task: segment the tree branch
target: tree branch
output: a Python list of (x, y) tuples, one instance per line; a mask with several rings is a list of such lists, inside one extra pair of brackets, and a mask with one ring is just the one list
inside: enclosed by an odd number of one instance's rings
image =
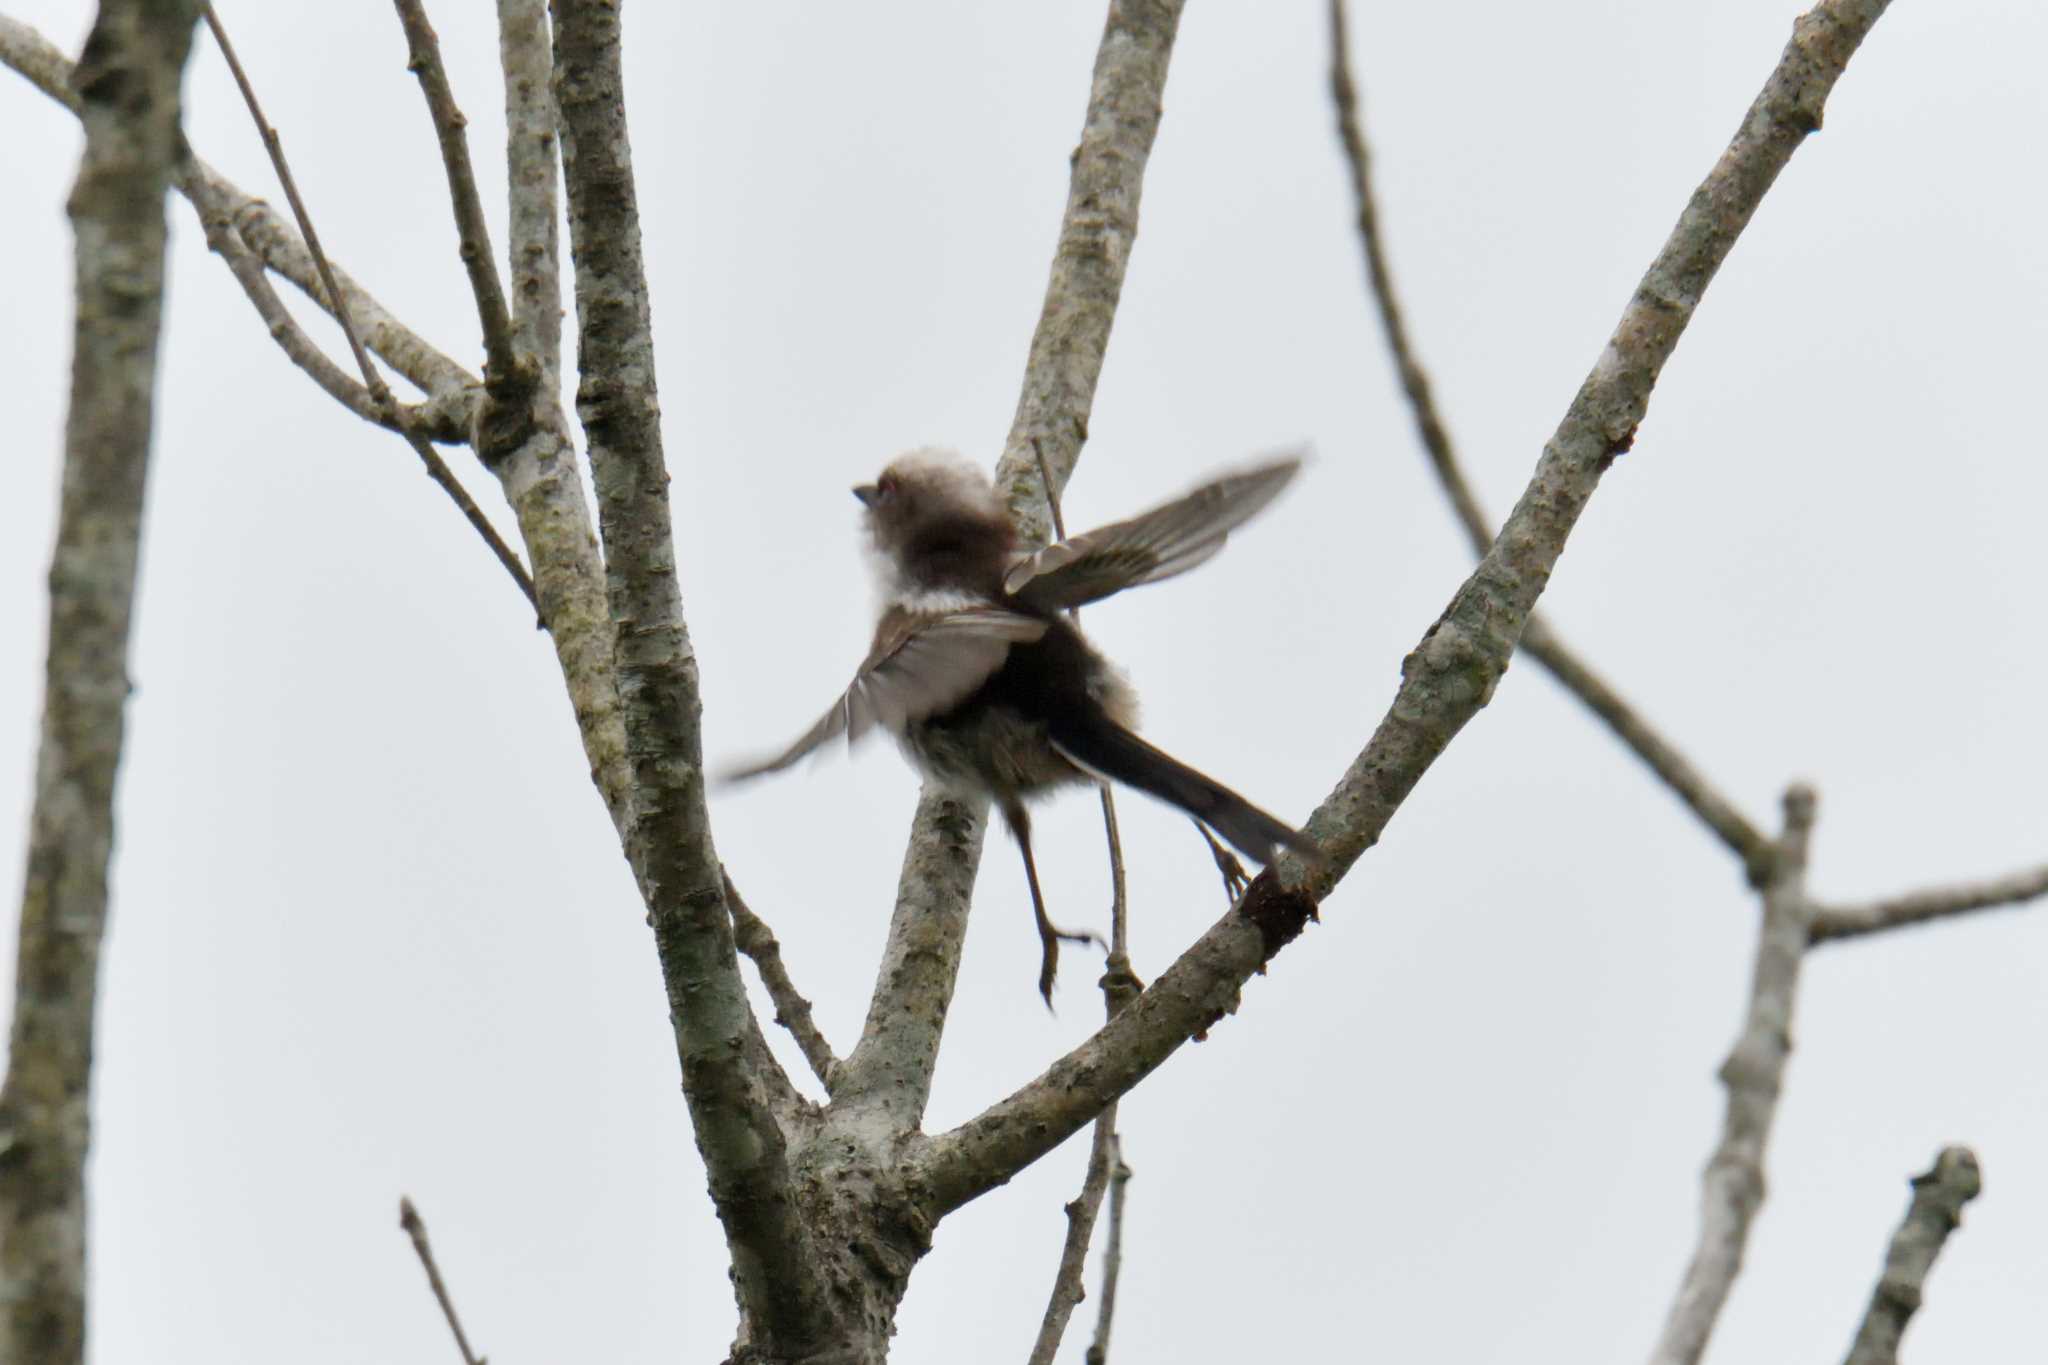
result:
[(754, 913), (726, 875), (723, 885), (737, 949), (753, 961), (776, 1008), (775, 1021), (789, 1032), (798, 1045), (815, 1077), (831, 1094), (839, 1061), (816, 1025), (809, 1001), (798, 991), (782, 961), (780, 943), (767, 924)]
[(290, 361), (332, 399), (362, 419), (397, 433), (412, 430), (433, 441), (466, 442), (472, 405), (460, 390), (454, 393), (459, 402), (401, 406), (395, 414), (382, 406), (360, 382), (346, 374), (301, 327), (270, 283), (267, 267), (242, 239), (234, 225), (232, 209), (210, 182), (193, 176), (191, 187), (193, 203), (210, 249), (222, 259), (272, 337)]
[(123, 745), (128, 655), (162, 316), (166, 230), (165, 197), (179, 141), (180, 83), (199, 9), (198, 4), (103, 0), (75, 73), (73, 106), (85, 126), (85, 149), (67, 206), (75, 234), (73, 359), (59, 518), (51, 571), (45, 693), (23, 891), (7, 1075), (0, 1089), (0, 1360), (74, 1363), (83, 1359), (86, 1318), (86, 1163), (98, 964), (107, 921), (116, 775)]
[(1631, 441), (1655, 383), (1706, 288), (1766, 191), (1806, 135), (1818, 127), (1826, 96), (1887, 0), (1826, 0), (1798, 22), (1792, 41), (1721, 158), (1694, 194), (1545, 450), (1524, 494), (1483, 559), (1405, 663), (1402, 687), (1372, 738), (1305, 828), (1326, 856), (1322, 866), (1305, 870), (1291, 857), (1261, 874), (1240, 901), (1126, 1010), (1037, 1078), (957, 1129), (922, 1141), (916, 1155), (924, 1196), (939, 1214), (1000, 1184), (1074, 1132), (1166, 1059), (1193, 1034), (1235, 1008), (1241, 984), (1300, 932), (1320, 901), (1381, 833), (1410, 790), (1467, 721), (1488, 701), (1572, 528), (1607, 466)]
[[(365, 346), (438, 404), (475, 406), (481, 402), (481, 381), (406, 326), (340, 267), (328, 262), (340, 302)], [(217, 198), (243, 240), (271, 270), (283, 276), (318, 307), (339, 322), (339, 315), (313, 255), (298, 233), (265, 202), (248, 194), (196, 157), (180, 166), (176, 186), (196, 207), (208, 193)], [(461, 425), (466, 438), (468, 421)]]
[(495, 265), (488, 229), (466, 140), (467, 120), (458, 107), (441, 56), (437, 36), (426, 15), (422, 0), (393, 0), (409, 45), (408, 69), (418, 78), (434, 126), (446, 175), (459, 238), (459, 252), (476, 305), (486, 353), (485, 387), (503, 401), (518, 401), (520, 390), (530, 388), (536, 376), (521, 369), (514, 348), (512, 321)]
[[(1371, 161), (1350, 66), (1345, 0), (1330, 0), (1331, 88), (1357, 209), (1357, 224), (1370, 286), (1386, 340), (1421, 443), (1476, 556), (1484, 557), (1494, 540), (1494, 531), (1464, 471), (1435, 402), (1432, 386), (1410, 340), (1387, 262), (1371, 175)], [(1633, 750), (1743, 862), (1753, 885), (1761, 886), (1768, 873), (1769, 840), (1688, 761), (1564, 643), (1540, 615), (1532, 615), (1522, 635), (1520, 651), (1533, 657)]]
[(1106, 1365), (1121, 1267), (1123, 1218), (1126, 1189), (1133, 1172), (1123, 1159), (1120, 1134), (1113, 1139), (1111, 1153), (1113, 1166), (1108, 1197), (1109, 1219), (1103, 1263), (1103, 1276), (1094, 1337), (1084, 1357), (1086, 1365)]
[(559, 266), (556, 115), (551, 86), (553, 65), (552, 40), (545, 0), (499, 0), (501, 66), (505, 77), (511, 273), (516, 344), (522, 354), (533, 358), (539, 369), (539, 389), (550, 396), (558, 392), (562, 314)]
[(345, 298), (328, 263), (282, 151), (281, 139), (265, 117), (252, 86), (211, 4), (204, 8), (204, 17), (240, 90), (285, 192), (333, 313), (344, 333), (370, 395), (391, 415), (393, 424), (419, 457), (429, 475), (482, 538), (536, 611), (540, 605), (532, 581), (521, 562), (425, 438), (403, 426), (398, 403), (381, 377), (352, 324)]
[[(1163, 86), (1184, 0), (1112, 0), (1094, 67), (1082, 139), (1072, 158), (1069, 193), (1042, 309), (1028, 354), (1020, 401), (995, 475), (1016, 525), (1027, 539), (1045, 539), (1048, 496), (1037, 471), (1043, 458), (1062, 489), (1079, 455), (1135, 234), (1143, 177), (1160, 119)], [(883, 1099), (903, 1129), (914, 1130), (922, 1117), (951, 995), (983, 833), (986, 809), (946, 798), (928, 788), (921, 798), (906, 853), (891, 926), (862, 1038), (845, 1065), (847, 1093)]]
[(1883, 900), (1850, 906), (1821, 906), (1816, 910), (1812, 927), (1812, 940), (1815, 944), (1838, 941), (1980, 910), (2017, 906), (2048, 894), (2048, 864), (1985, 882), (1925, 889)]
[(616, 679), (632, 780), (626, 848), (653, 925), (682, 1064), (685, 1097), (729, 1247), (744, 1329), (762, 1349), (796, 1355), (827, 1339), (833, 1325), (827, 1296), (793, 1192), (785, 1137), (752, 1072), (745, 1037), (756, 1027), (745, 993), (705, 803), (697, 667), (681, 608), (661, 434), (650, 308), (625, 113), (618, 8), (601, 0), (555, 0), (555, 85), (574, 260), (581, 374), (576, 407), (586, 433), (606, 557), (607, 601), (616, 632)]
[(486, 1365), (484, 1359), (476, 1355), (470, 1346), (456, 1310), (431, 1250), (426, 1228), (415, 1207), (408, 1197), (400, 1197), (400, 1227), (405, 1231), (428, 1278), (431, 1290), (447, 1322), (465, 1365)]
[(1791, 1023), (1813, 908), (1805, 895), (1805, 871), (1817, 798), (1809, 787), (1793, 786), (1784, 797), (1785, 826), (1775, 849), (1773, 878), (1766, 889), (1750, 998), (1741, 1033), (1719, 1073), (1728, 1093), (1722, 1135), (1703, 1177), (1702, 1220), (1696, 1248), (1652, 1359), (1653, 1365), (1691, 1365), (1699, 1360), (1741, 1266), (1749, 1228), (1765, 1194), (1764, 1151), (1775, 1116), (1791, 1046)]
[(1847, 1358), (1847, 1365), (1896, 1365), (1902, 1332), (1922, 1302), (1926, 1278), (1950, 1234), (1960, 1225), (1964, 1206), (1981, 1192), (1981, 1176), (1976, 1157), (1967, 1147), (1953, 1146), (1941, 1151), (1933, 1168), (1911, 1180), (1913, 1192), (1906, 1215), (1889, 1245), (1885, 1267)]
[(1072, 1314), (1085, 1296), (1082, 1281), (1086, 1255), (1098, 1213), (1111, 1178), (1116, 1141), (1115, 1124), (1116, 1106), (1113, 1101), (1097, 1118), (1082, 1190), (1064, 1209), (1068, 1224), (1052, 1289), (1027, 1365), (1051, 1365)]

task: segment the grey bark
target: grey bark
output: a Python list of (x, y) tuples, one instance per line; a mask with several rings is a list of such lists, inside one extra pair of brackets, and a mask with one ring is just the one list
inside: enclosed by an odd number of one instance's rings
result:
[(1813, 911), (1805, 890), (1808, 849), (1817, 800), (1810, 787), (1794, 786), (1784, 797), (1784, 828), (1773, 852), (1773, 876), (1765, 889), (1751, 991), (1742, 1029), (1719, 1073), (1728, 1094), (1722, 1133), (1703, 1176), (1701, 1225), (1695, 1249), (1652, 1357), (1653, 1365), (1694, 1365), (1701, 1357), (1738, 1274), (1752, 1222), (1765, 1197), (1764, 1153), (1776, 1115), (1792, 1044), (1792, 1021)]
[(1940, 1153), (1933, 1168), (1911, 1180), (1913, 1192), (1906, 1215), (1890, 1243), (1883, 1272), (1848, 1355), (1846, 1365), (1896, 1365), (1902, 1333), (1922, 1304), (1926, 1280), (1949, 1236), (1960, 1226), (1964, 1206), (1981, 1192), (1981, 1173), (1975, 1154), (1965, 1147), (1948, 1147)]
[(85, 1190), (94, 1017), (114, 836), (114, 800), (129, 685), (126, 668), (146, 481), (165, 275), (165, 196), (179, 144), (180, 84), (199, 4), (105, 0), (73, 75), (86, 146), (68, 206), (76, 240), (73, 363), (57, 541), (49, 577), (50, 609), (45, 694), (22, 906), (8, 1073), (0, 1094), (0, 1361), (71, 1362), (83, 1359), (86, 1329)]

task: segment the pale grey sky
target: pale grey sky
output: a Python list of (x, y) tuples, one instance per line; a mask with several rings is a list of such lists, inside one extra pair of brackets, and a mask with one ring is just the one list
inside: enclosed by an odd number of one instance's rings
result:
[[(95, 1361), (443, 1361), (451, 1349), (395, 1220), (401, 1191), (418, 1201), (478, 1346), (496, 1361), (720, 1359), (734, 1321), (722, 1247), (686, 1122), (651, 941), (531, 615), (399, 442), (344, 415), (284, 363), (180, 203), (103, 1003), (92, 1193)], [(1520, 662), (1298, 943), (1203, 1045), (1187, 1049), (1123, 1106), (1132, 1181), (1115, 1358), (1125, 1361), (1630, 1359), (1646, 1355), (1695, 1235), (1699, 1170), (1720, 1122), (1719, 1065), (1745, 995), (1756, 910), (1730, 857), (1538, 668)], [(2048, 348), (2040, 6), (1905, 2), (1883, 19), (1716, 283), (1543, 601), (1555, 624), (1763, 824), (1788, 778), (1819, 785), (1814, 889), (1841, 900), (2006, 871), (2046, 857), (2041, 372)], [(628, 75), (684, 582), (713, 760), (760, 751), (806, 726), (859, 659), (870, 605), (846, 486), (907, 445), (949, 443), (991, 461), (1014, 407), (1101, 26), (1102, 0), (999, 6), (634, 5)], [(1307, 815), (1379, 719), (1410, 649), (1464, 574), (1463, 544), (1415, 446), (1368, 309), (1327, 96), (1322, 4), (1191, 5), (1175, 56), (1136, 254), (1068, 516), (1077, 528), (1139, 509), (1263, 448), (1310, 440), (1317, 458), (1292, 492), (1199, 574), (1089, 611), (1089, 630), (1140, 687), (1152, 738), (1291, 820)], [(1662, 237), (1776, 60), (1799, 3), (1485, 3), (1358, 8), (1353, 38), (1391, 249), (1420, 347), (1491, 511), (1506, 509)], [(1949, 1140), (1976, 1145), (1987, 1187), (1937, 1269), (1908, 1347), (1919, 1360), (2034, 1361), (2048, 1260), (2048, 912), (2036, 908), (1820, 951), (1808, 970), (1764, 1209), (1714, 1359), (1826, 1361), (1844, 1351), (1915, 1173)], [(222, 6), (335, 256), (425, 334), (479, 363), (432, 140), (389, 8), (275, 1)], [(0, 871), (19, 886), (67, 359), (69, 116), (5, 72), (0, 319), (15, 472), (0, 520)], [(837, 1042), (857, 1029), (892, 894), (914, 780), (884, 745), (716, 800), (719, 848)], [(945, 1222), (903, 1305), (896, 1360), (1021, 1360), (1045, 1300), (1082, 1143)], [(1100, 1017), (1092, 963), (1070, 951), (1055, 1019), (1038, 1003), (1028, 904), (1012, 848), (992, 837), (930, 1122), (947, 1126), (1034, 1074)], [(1177, 815), (1126, 803), (1137, 968), (1149, 978), (1223, 909), (1211, 866)], [(1056, 919), (1101, 919), (1107, 896), (1093, 801), (1070, 796), (1041, 812), (1038, 851)], [(497, 211), (500, 126), (488, 6), (433, 5)], [(202, 41), (187, 82), (194, 145), (248, 190), (272, 184), (216, 54)], [(18, 0), (0, 8), (75, 46), (88, 5)], [(509, 528), (489, 479), (458, 470)]]

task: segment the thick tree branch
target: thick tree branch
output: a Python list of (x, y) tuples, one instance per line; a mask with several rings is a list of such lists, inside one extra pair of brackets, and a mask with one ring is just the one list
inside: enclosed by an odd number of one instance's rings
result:
[(523, 364), (530, 360), (538, 372), (530, 423), (479, 429), (478, 455), (497, 476), (518, 517), (547, 623), (571, 698), (590, 771), (623, 842), (629, 827), (631, 784), (614, 672), (614, 639), (601, 560), (573, 444), (559, 402), (562, 313), (558, 229), (556, 112), (552, 87), (552, 38), (545, 0), (499, 0), (500, 46), (507, 106), (511, 273), (516, 346)]
[(956, 1130), (927, 1139), (918, 1155), (923, 1192), (934, 1212), (944, 1212), (1003, 1182), (1074, 1132), (1155, 1068), (1192, 1035), (1235, 1008), (1241, 984), (1293, 938), (1352, 863), (1378, 839), (1416, 781), (1490, 696), (1571, 530), (1611, 459), (1628, 448), (1657, 378), (1710, 281), (1763, 196), (1805, 136), (1818, 127), (1825, 99), (1861, 39), (1885, 9), (1885, 0), (1827, 0), (1798, 21), (1793, 39), (1720, 160), (1696, 191), (1543, 453), (1529, 485), (1484, 558), (1404, 664), (1402, 687), (1373, 737), (1305, 828), (1327, 859), (1320, 868), (1302, 869), (1289, 858), (1259, 876), (1237, 906), (1207, 932), (1128, 1009), (1033, 1081)]
[(682, 1063), (685, 1096), (730, 1250), (744, 1330), (762, 1348), (797, 1355), (829, 1337), (833, 1316), (792, 1187), (785, 1136), (762, 1090), (746, 1037), (757, 1030), (744, 989), (705, 802), (697, 666), (685, 625), (675, 565), (648, 293), (625, 114), (618, 8), (601, 0), (556, 0), (554, 78), (574, 257), (580, 369), (577, 409), (586, 433), (606, 558), (607, 601), (616, 633), (616, 678), (633, 787), (626, 847), (653, 925)]
[(483, 540), (532, 605), (540, 607), (535, 588), (523, 565), (426, 439), (403, 426), (399, 404), (378, 371), (355, 328), (337, 280), (329, 264), (282, 150), (281, 140), (264, 115), (252, 85), (211, 5), (205, 6), (204, 17), (239, 88), (286, 194), (334, 315), (343, 332), (370, 394), (391, 417), (393, 424), (420, 459), (426, 471)]
[(976, 870), (986, 831), (985, 812), (928, 785), (920, 796), (905, 854), (876, 984), (859, 1043), (840, 1068), (835, 1104), (876, 1107), (897, 1131), (915, 1131), (928, 1101), (939, 1045), (957, 976)]
[[(1019, 403), (995, 476), (1018, 528), (1029, 539), (1045, 539), (1049, 493), (1057, 496), (1078, 459), (1135, 235), (1144, 173), (1160, 120), (1163, 85), (1184, 0), (1112, 0), (1094, 68), (1081, 142), (1071, 158), (1070, 189), (1042, 309), (1028, 355)], [(886, 1097), (903, 1129), (914, 1129), (922, 1116), (959, 958), (986, 812), (927, 790), (921, 799), (904, 860), (896, 906), (864, 1033), (845, 1067), (849, 1094)], [(1041, 459), (1059, 487), (1042, 487)]]
[[(1048, 506), (1062, 494), (1078, 460), (1138, 227), (1144, 173), (1161, 120), (1164, 86), (1185, 0), (1112, 0), (1095, 63), (1082, 136), (1071, 160), (1070, 186), (1041, 313), (1028, 353), (1023, 389), (995, 476), (1015, 523), (1025, 540), (1043, 542), (1050, 525)], [(1043, 488), (1040, 469), (1049, 469), (1055, 487)]]
[(1964, 1206), (1981, 1192), (1981, 1174), (1975, 1155), (1967, 1148), (1955, 1146), (1942, 1150), (1933, 1168), (1911, 1180), (1913, 1192), (1907, 1213), (1889, 1245), (1885, 1267), (1846, 1360), (1848, 1365), (1896, 1365), (1902, 1332), (1922, 1302), (1926, 1280), (1948, 1237), (1960, 1224)]
[(74, 74), (74, 101), (85, 128), (85, 150), (67, 206), (75, 233), (73, 361), (58, 528), (51, 568), (45, 691), (23, 891), (7, 1074), (0, 1092), (0, 1361), (68, 1363), (84, 1359), (87, 1221), (83, 1170), (88, 1150), (97, 972), (107, 921), (115, 789), (129, 685), (126, 667), (152, 425), (166, 245), (165, 197), (179, 143), (180, 84), (200, 6), (194, 1), (104, 0)]
[(1784, 796), (1784, 828), (1774, 852), (1772, 881), (1766, 886), (1751, 993), (1740, 1035), (1719, 1073), (1728, 1093), (1722, 1135), (1703, 1176), (1702, 1219), (1696, 1248), (1652, 1359), (1653, 1365), (1692, 1365), (1700, 1359), (1739, 1270), (1751, 1223), (1765, 1196), (1764, 1150), (1773, 1124), (1791, 1048), (1791, 1028), (1798, 983), (1808, 942), (1812, 907), (1805, 894), (1807, 851), (1817, 803), (1812, 789), (1794, 785)]
[(518, 402), (522, 391), (530, 388), (536, 376), (521, 368), (515, 353), (512, 320), (496, 268), (486, 220), (466, 139), (467, 118), (459, 110), (440, 52), (438, 37), (427, 18), (422, 0), (394, 0), (408, 42), (408, 68), (419, 80), (435, 130), (448, 183), (459, 239), (459, 252), (478, 313), (486, 353), (485, 386), (500, 401)]
[[(1355, 84), (1350, 69), (1345, 0), (1329, 0), (1332, 55), (1331, 86), (1357, 210), (1357, 224), (1370, 286), (1387, 343), (1422, 445), (1476, 556), (1484, 557), (1494, 540), (1494, 531), (1462, 467), (1447, 428), (1437, 408), (1429, 379), (1410, 339), (1387, 262), (1372, 180), (1369, 146), (1364, 137)], [(1770, 841), (1685, 758), (1615, 691), (1566, 646), (1540, 615), (1532, 615), (1522, 635), (1520, 651), (1533, 657), (1616, 733), (1742, 860), (1753, 885), (1763, 885)]]
[(2017, 906), (2048, 895), (2048, 864), (1986, 882), (1925, 889), (1892, 898), (1858, 905), (1818, 907), (1813, 920), (1812, 939), (1816, 944), (1847, 939), (1981, 910)]
[(500, 52), (505, 84), (510, 225), (510, 259), (515, 337), (521, 355), (532, 357), (539, 368), (539, 388), (548, 395), (558, 392), (562, 317), (559, 254), (556, 114), (552, 92), (552, 38), (545, 0), (499, 0)]

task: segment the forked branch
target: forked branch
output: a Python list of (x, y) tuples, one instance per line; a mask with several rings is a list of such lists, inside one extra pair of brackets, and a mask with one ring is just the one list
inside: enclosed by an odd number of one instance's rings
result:
[(339, 323), (363, 378), (364, 386), (418, 456), (435, 484), (439, 485), (480, 536), (537, 611), (540, 604), (532, 581), (517, 557), (424, 436), (403, 426), (401, 409), (361, 341), (351, 319), (347, 301), (328, 262), (282, 150), (281, 139), (263, 114), (259, 100), (211, 4), (203, 14), (240, 90), (292, 208), (299, 231), (319, 275), (330, 311)]
[(1385, 828), (1405, 797), (1466, 722), (1489, 700), (1569, 534), (1610, 461), (1631, 442), (1654, 385), (1708, 284), (1780, 171), (1819, 121), (1828, 94), (1860, 42), (1886, 7), (1883, 0), (1827, 0), (1797, 22), (1794, 37), (1721, 158), (1696, 190), (1543, 453), (1524, 494), (1475, 570), (1405, 663), (1402, 687), (1373, 737), (1305, 828), (1328, 861), (1312, 871), (1284, 860), (1258, 877), (1239, 905), (1206, 933), (1131, 1006), (1036, 1079), (962, 1126), (927, 1140), (917, 1158), (934, 1214), (944, 1212), (1012, 1177), (1135, 1085), (1193, 1035), (1235, 1008), (1242, 983), (1299, 933), (1318, 903)]

